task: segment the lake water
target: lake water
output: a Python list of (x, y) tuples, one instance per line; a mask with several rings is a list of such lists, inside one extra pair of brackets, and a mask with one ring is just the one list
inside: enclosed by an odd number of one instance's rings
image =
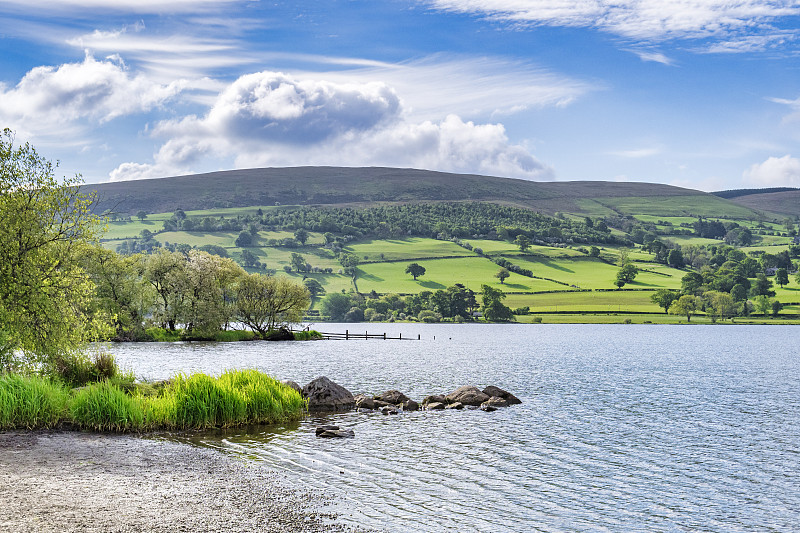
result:
[[(321, 324), (321, 331), (366, 331), (423, 338), (419, 341), (350, 340), (295, 343), (169, 344), (127, 344), (112, 347), (122, 365), (149, 379), (162, 379), (181, 371), (217, 373), (230, 368), (255, 368), (303, 384), (323, 374), (355, 393), (398, 389), (420, 402), (425, 395), (449, 392), (464, 384), (499, 386), (521, 397), (523, 404), (489, 413), (468, 410), (406, 413), (396, 416), (354, 412), (307, 419), (291, 427), (242, 430), (199, 436), (194, 442), (254, 461), (263, 461), (295, 483), (332, 494), (344, 522), (385, 531), (719, 531), (800, 531), (800, 326), (497, 325)], [(353, 428), (357, 438), (337, 440), (316, 439), (313, 428), (324, 422)]]

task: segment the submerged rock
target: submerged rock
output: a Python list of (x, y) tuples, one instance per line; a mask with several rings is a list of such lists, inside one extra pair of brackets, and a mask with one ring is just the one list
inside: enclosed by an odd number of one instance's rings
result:
[(495, 386), (489, 386), (483, 389), (483, 393), (491, 397), (498, 397), (506, 400), (508, 405), (514, 405), (523, 403), (516, 396), (507, 391)]
[(431, 395), (424, 398), (421, 405), (425, 406), (431, 403), (439, 403), (446, 404), (447, 400), (444, 395)]
[(289, 341), (294, 340), (294, 335), (289, 329), (285, 328), (278, 328), (280, 329), (273, 330), (266, 335), (265, 340), (270, 341)]
[(509, 403), (504, 399), (500, 397), (493, 396), (488, 400), (481, 405), (489, 405), (496, 408), (503, 407), (508, 407)]
[(416, 401), (410, 399), (402, 403), (403, 410), (408, 411), (415, 411), (419, 410), (420, 406), (419, 405)]
[(459, 410), (464, 409), (465, 405), (460, 402), (453, 402), (453, 403), (446, 405), (445, 409), (452, 409)]
[(380, 412), (384, 415), (395, 415), (399, 414), (399, 410), (397, 408), (390, 406), (385, 406), (380, 409)]
[(492, 412), (497, 410), (497, 407), (491, 405), (488, 401), (481, 404), (480, 409), (486, 412)]
[(489, 399), (490, 396), (480, 391), (477, 387), (471, 386), (464, 386), (457, 389), (446, 396), (447, 403), (452, 403), (459, 402), (465, 405), (471, 405), (478, 406)]
[(304, 386), (302, 389), (302, 394), (308, 401), (308, 407), (309, 411), (341, 411), (353, 409), (355, 406), (355, 399), (351, 392), (327, 378), (323, 376), (317, 378)]
[(316, 436), (320, 438), (353, 438), (355, 435), (354, 431), (349, 429), (342, 429), (338, 426), (332, 425), (325, 425), (317, 428), (315, 432)]
[(445, 403), (439, 402), (430, 402), (425, 405), (425, 409), (428, 410), (441, 410), (445, 409), (446, 405)]

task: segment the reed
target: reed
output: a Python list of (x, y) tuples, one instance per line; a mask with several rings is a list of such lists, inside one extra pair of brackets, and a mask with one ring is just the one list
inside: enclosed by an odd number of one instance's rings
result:
[(60, 383), (36, 376), (23, 376), (15, 374), (0, 375), (0, 429), (8, 429), (23, 428), (28, 429), (53, 427), (60, 421), (65, 412), (68, 395), (66, 388)]
[(139, 399), (128, 395), (116, 385), (108, 381), (102, 381), (77, 390), (70, 402), (69, 411), (72, 422), (82, 428), (98, 431), (115, 431), (119, 432), (140, 430), (145, 427), (144, 410)]

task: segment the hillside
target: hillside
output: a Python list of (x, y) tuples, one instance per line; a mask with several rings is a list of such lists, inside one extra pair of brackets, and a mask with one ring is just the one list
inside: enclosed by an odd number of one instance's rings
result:
[(783, 189), (771, 190), (768, 192), (759, 191), (730, 198), (731, 201), (744, 207), (752, 209), (759, 209), (790, 217), (800, 216), (800, 189)]
[(623, 215), (698, 216), (749, 219), (764, 218), (749, 207), (744, 207), (713, 195), (689, 189), (660, 184), (586, 181), (562, 182), (535, 182), (517, 179), (394, 168), (293, 167), (235, 170), (166, 178), (86, 185), (84, 191), (97, 190), (99, 201), (98, 210), (132, 214), (142, 210), (149, 213), (171, 212), (178, 208), (189, 210), (282, 205), (344, 205), (392, 202), (482, 201), (515, 206), (550, 214), (561, 212), (599, 216)]

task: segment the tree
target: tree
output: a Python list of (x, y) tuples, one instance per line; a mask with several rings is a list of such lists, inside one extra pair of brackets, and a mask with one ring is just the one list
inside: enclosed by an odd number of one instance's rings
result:
[(775, 297), (775, 291), (771, 290), (774, 283), (766, 277), (763, 273), (759, 273), (756, 277), (756, 281), (751, 285), (751, 295), (756, 296), (763, 295), (771, 297)]
[(764, 295), (759, 295), (753, 298), (756, 308), (765, 318), (772, 308), (772, 300), (768, 296)]
[(300, 254), (292, 252), (291, 257), (291, 261), (290, 259), (291, 267), (293, 268), (298, 272), (304, 271), (306, 268), (306, 262), (304, 257)]
[(240, 279), (236, 293), (236, 310), (240, 321), (257, 333), (261, 338), (265, 338), (271, 331), (279, 328), (288, 327), (292, 324), (300, 322), (310, 303), (310, 294), (306, 288), (288, 278), (266, 276), (259, 274), (249, 274)]
[(156, 253), (147, 256), (144, 266), (143, 278), (153, 287), (158, 296), (159, 305), (153, 312), (153, 318), (165, 328), (169, 328), (173, 332), (176, 328), (179, 312), (183, 299), (182, 295), (187, 283), (185, 278), (184, 265), (187, 257), (181, 253), (161, 249)]
[(688, 323), (691, 319), (691, 317), (700, 306), (699, 298), (692, 295), (684, 295), (670, 305), (669, 313), (675, 315), (686, 315)]
[(782, 309), (783, 309), (784, 305), (781, 301), (773, 300), (771, 305), (773, 317), (777, 317)]
[(349, 311), (352, 306), (351, 298), (347, 295), (339, 292), (330, 293), (322, 300), (321, 305), (322, 314), (329, 317), (331, 321), (340, 322), (344, 320), (345, 314)]
[(326, 292), (323, 286), (315, 279), (310, 277), (303, 280), (303, 283), (312, 298), (316, 297), (317, 295), (322, 294)]
[(786, 268), (780, 268), (776, 270), (775, 278), (775, 282), (778, 283), (781, 288), (785, 285), (789, 283), (788, 273)]
[(416, 281), (418, 277), (424, 275), (426, 271), (425, 267), (422, 266), (417, 263), (411, 263), (405, 268), (405, 273), (412, 275), (414, 280)]
[(694, 295), (701, 294), (703, 289), (704, 281), (703, 276), (696, 272), (689, 272), (682, 277), (681, 282), (682, 292)]
[(737, 306), (732, 296), (728, 292), (712, 291), (706, 292), (706, 294), (714, 316), (715, 316), (723, 320), (735, 315)]
[(673, 249), (669, 251), (667, 258), (667, 264), (674, 268), (684, 268), (685, 264), (683, 255), (681, 251), (676, 249)]
[(148, 214), (146, 211), (141, 210), (137, 212), (136, 216), (140, 221), (144, 221), (147, 218)]
[(499, 279), (501, 284), (504, 284), (504, 280), (508, 278), (510, 274), (509, 270), (505, 268), (501, 268), (495, 275), (495, 277)]
[(591, 246), (589, 249), (589, 256), (592, 257), (599, 257), (600, 255), (600, 249), (596, 246)]
[(236, 284), (240, 278), (247, 275), (245, 271), (231, 259), (221, 257), (197, 250), (190, 250), (184, 264), (184, 292), (178, 318), (185, 326), (188, 333), (203, 336), (209, 336), (227, 326), (236, 311), (232, 303), (234, 297)]
[(530, 239), (524, 234), (521, 234), (516, 237), (515, 243), (519, 248), (522, 253), (525, 253), (528, 249), (530, 247), (531, 243)]
[(247, 267), (253, 267), (258, 261), (257, 256), (250, 251), (245, 249), (241, 254), (241, 260), (243, 265)]
[(0, 135), (0, 366), (7, 367), (24, 359), (48, 363), (57, 356), (69, 353), (106, 332), (107, 322), (93, 315), (88, 306), (92, 292), (91, 282), (79, 266), (78, 255), (82, 245), (96, 241), (101, 221), (91, 213), (93, 198), (79, 193), (80, 177), (59, 179), (54, 176), (57, 166), (39, 155), (29, 143), (15, 147), (13, 133), (6, 128)]
[(619, 270), (616, 276), (615, 284), (619, 289), (626, 284), (632, 282), (635, 278), (638, 273), (638, 270), (636, 266), (629, 262), (623, 265)]
[(235, 246), (242, 248), (249, 247), (253, 246), (254, 242), (253, 236), (250, 232), (246, 231), (242, 231), (238, 236), (235, 241)]
[(301, 228), (298, 228), (294, 233), (294, 238), (303, 245), (305, 245), (307, 240), (309, 236), (309, 234), (305, 229)]
[(653, 303), (655, 303), (664, 309), (665, 313), (669, 313), (669, 309), (673, 302), (681, 296), (676, 292), (671, 290), (665, 289), (660, 289), (653, 293), (650, 298)]
[(496, 289), (484, 284), (481, 293), (482, 304), (481, 308), (484, 318), (488, 321), (508, 321), (513, 320), (513, 313), (511, 309), (503, 304), (502, 301), (506, 297), (505, 293), (498, 289)]

